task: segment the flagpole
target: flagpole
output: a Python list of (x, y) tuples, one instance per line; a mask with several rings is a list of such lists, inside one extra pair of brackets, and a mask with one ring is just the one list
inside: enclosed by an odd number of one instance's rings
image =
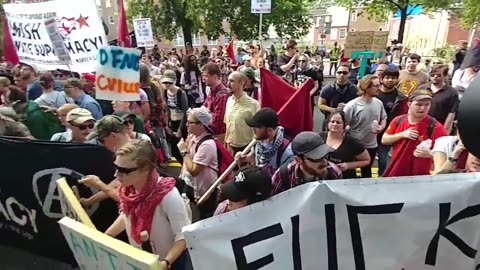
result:
[(261, 43), (262, 37), (262, 25), (263, 17), (263, 13), (260, 13), (259, 20), (259, 43)]

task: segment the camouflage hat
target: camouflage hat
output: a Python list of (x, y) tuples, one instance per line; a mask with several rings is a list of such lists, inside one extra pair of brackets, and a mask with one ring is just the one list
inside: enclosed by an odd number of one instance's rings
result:
[(251, 68), (245, 68), (242, 72), (249, 78), (254, 80), (255, 82), (259, 82), (258, 81), (256, 77), (255, 71)]
[(120, 133), (124, 131), (126, 127), (124, 123), (124, 121), (121, 117), (113, 115), (106, 115), (96, 122), (94, 129), (94, 130), (87, 138), (87, 140), (98, 139), (99, 139), (103, 138), (107, 136), (111, 133)]

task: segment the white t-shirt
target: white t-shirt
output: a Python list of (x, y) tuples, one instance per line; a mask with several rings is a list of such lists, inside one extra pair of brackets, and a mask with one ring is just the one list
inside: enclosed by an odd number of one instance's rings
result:
[(51, 107), (58, 108), (67, 103), (73, 103), (73, 101), (66, 97), (64, 93), (64, 92), (57, 91), (53, 91), (48, 93), (44, 93), (33, 102), (37, 103), (40, 106), (46, 106)]
[[(204, 92), (203, 94), (202, 87), (202, 83), (201, 78), (197, 78), (195, 71), (190, 71), (190, 85), (196, 85), (198, 86), (197, 89), (199, 97), (197, 97), (195, 102), (198, 103), (203, 103), (205, 99)], [(186, 85), (186, 83), (185, 72), (182, 72), (181, 75), (180, 81), (180, 85)], [(188, 91), (187, 89), (187, 93), (188, 95)]]
[(135, 139), (145, 140), (151, 142), (151, 138), (147, 135), (142, 133), (138, 133), (138, 131), (135, 136)]
[(446, 136), (435, 139), (435, 143), (434, 146), (432, 150), (432, 155), (438, 152), (444, 153), (446, 156), (446, 158), (450, 157), (455, 147), (458, 142), (458, 137), (456, 136)]
[[(188, 216), (184, 201), (177, 189), (173, 188), (168, 194), (166, 194), (161, 203), (156, 207), (152, 221), (150, 236), (151, 243), (155, 250), (155, 253), (161, 258), (165, 258), (175, 242), (184, 239), (182, 228), (190, 224), (191, 223)], [(141, 245), (136, 243), (136, 241), (131, 238), (131, 223), (129, 218), (124, 214), (124, 220), (129, 241), (131, 245), (141, 249)]]

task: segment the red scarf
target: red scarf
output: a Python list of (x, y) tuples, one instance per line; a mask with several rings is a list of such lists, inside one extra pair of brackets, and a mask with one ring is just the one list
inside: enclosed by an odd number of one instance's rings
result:
[(154, 169), (149, 180), (139, 194), (137, 193), (133, 187), (121, 187), (119, 191), (120, 205), (120, 209), (130, 218), (131, 224), (130, 236), (139, 244), (141, 243), (140, 233), (145, 230), (150, 234), (155, 209), (162, 201), (165, 195), (169, 193), (174, 188), (176, 183), (175, 179), (170, 177), (166, 178), (160, 178), (157, 172)]

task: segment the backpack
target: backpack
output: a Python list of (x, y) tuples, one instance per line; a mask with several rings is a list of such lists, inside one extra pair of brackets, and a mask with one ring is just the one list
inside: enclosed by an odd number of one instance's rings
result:
[[(428, 126), (427, 130), (428, 138), (431, 139), (434, 131), (435, 123), (437, 122), (435, 118), (431, 117), (430, 117)], [(406, 114), (399, 117), (396, 122), (397, 127), (406, 119), (407, 115)]]
[(279, 167), (279, 175), (281, 180), (283, 192), (291, 188), (291, 185), (289, 177), (288, 168), (288, 163), (284, 164)]
[[(213, 136), (209, 135), (208, 135), (200, 139), (200, 140), (197, 144), (195, 150), (195, 152), (197, 152), (200, 145), (204, 142), (208, 140), (214, 140), (217, 150), (217, 160), (218, 168), (210, 168), (217, 172), (219, 177), (220, 177), (234, 161), (234, 159), (232, 155), (228, 151), (220, 141), (216, 140)], [(233, 179), (233, 174), (230, 172), (227, 176), (223, 182), (224, 183), (229, 181)]]

